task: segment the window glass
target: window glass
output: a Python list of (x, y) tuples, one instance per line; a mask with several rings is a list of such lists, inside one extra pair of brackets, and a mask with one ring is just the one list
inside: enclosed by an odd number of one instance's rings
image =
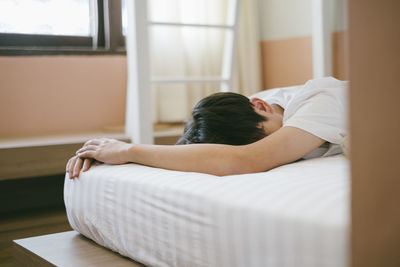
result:
[(90, 0), (0, 0), (0, 33), (40, 34), (47, 35), (60, 35), (83, 36), (91, 36)]

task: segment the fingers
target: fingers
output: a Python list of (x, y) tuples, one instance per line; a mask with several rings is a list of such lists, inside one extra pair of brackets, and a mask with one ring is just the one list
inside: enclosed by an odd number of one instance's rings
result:
[(105, 138), (101, 138), (99, 139), (93, 139), (86, 142), (85, 143), (76, 153), (77, 156), (78, 154), (88, 150), (96, 150), (103, 145), (117, 140)]
[(88, 158), (87, 158), (85, 159), (84, 160), (82, 170), (82, 172), (86, 172), (90, 167), (92, 163), (93, 160)]
[(73, 178), (73, 172), (75, 164), (78, 158), (79, 157), (75, 156), (73, 157), (69, 160), (67, 164), (66, 171), (68, 172), (70, 180), (71, 179)]
[(69, 178), (71, 178), (70, 174), (69, 173), (69, 169), (72, 159), (73, 158), (69, 159), (66, 165), (66, 173), (68, 173), (69, 174)]
[(72, 179), (77, 178), (79, 175), (80, 171), (86, 172), (91, 166), (94, 160), (90, 158), (80, 158), (79, 156), (75, 156), (70, 159), (69, 160), (66, 167), (66, 171), (69, 175), (69, 178)]
[(83, 153), (82, 152), (90, 150), (93, 151), (97, 150), (98, 146), (96, 145), (85, 145), (76, 152), (77, 156), (79, 153)]
[(69, 159), (66, 165), (66, 172), (70, 171), (69, 170), (69, 167), (72, 159), (73, 158)]
[(78, 177), (80, 172), (82, 168), (83, 163), (83, 159), (82, 159), (78, 157), (76, 161), (75, 160), (75, 165), (73, 167), (73, 173), (72, 178)]
[(86, 142), (85, 142), (84, 146), (91, 145), (99, 145), (102, 141), (104, 139), (93, 139), (91, 140), (90, 140)]
[(88, 150), (90, 151), (86, 151), (78, 153), (77, 156), (80, 158), (95, 158), (96, 156), (96, 151), (94, 151)]
[(114, 139), (104, 138), (100, 138), (96, 139), (92, 139), (84, 143), (84, 146), (91, 145), (99, 145), (105, 142), (109, 142), (109, 141)]
[(101, 139), (93, 139), (86, 142), (85, 143), (83, 147), (76, 152), (76, 156), (73, 157), (68, 160), (66, 167), (66, 171), (71, 179), (75, 178), (79, 176), (80, 171), (87, 171), (90, 167), (92, 165), (96, 150), (97, 150), (99, 145), (108, 140), (104, 138), (99, 138)]

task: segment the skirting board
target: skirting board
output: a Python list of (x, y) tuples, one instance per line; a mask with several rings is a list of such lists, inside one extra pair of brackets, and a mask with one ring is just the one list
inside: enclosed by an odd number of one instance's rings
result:
[(100, 246), (75, 231), (68, 231), (59, 233), (34, 237), (21, 239), (13, 241), (14, 248), (13, 249), (15, 262), (17, 266), (103, 266), (129, 266), (138, 267), (143, 265)]

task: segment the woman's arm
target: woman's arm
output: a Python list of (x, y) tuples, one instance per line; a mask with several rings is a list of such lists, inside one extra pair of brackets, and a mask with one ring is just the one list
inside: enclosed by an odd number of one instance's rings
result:
[[(235, 146), (215, 144), (200, 144), (171, 146), (143, 145), (130, 144), (110, 139), (103, 139), (88, 141), (77, 153), (77, 157), (72, 158), (68, 164), (67, 169), (72, 175), (71, 178), (78, 176), (80, 170), (84, 164), (83, 159), (94, 159), (103, 162), (114, 164), (121, 164), (129, 162), (133, 162), (149, 166), (181, 171), (188, 171), (206, 173), (220, 176), (234, 174), (250, 173), (264, 171), (297, 160), (321, 145), (325, 141), (301, 129), (290, 127), (284, 127), (257, 142), (247, 145), (239, 146)], [(84, 171), (88, 168), (83, 168)]]

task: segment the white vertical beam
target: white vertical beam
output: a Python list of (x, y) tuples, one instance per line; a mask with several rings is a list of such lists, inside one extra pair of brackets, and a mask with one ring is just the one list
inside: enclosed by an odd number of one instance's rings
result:
[(316, 78), (328, 76), (332, 76), (332, 52), (331, 35), (331, 31), (332, 31), (330, 14), (331, 8), (330, 9), (331, 1), (329, 0), (312, 0), (312, 49), (313, 77)]
[(126, 114), (125, 131), (128, 137), (130, 137), (132, 142), (143, 144), (153, 144), (153, 129), (152, 120), (150, 76), (148, 28), (147, 11), (147, 0), (126, 1), (128, 17), (128, 24), (126, 45), (127, 53), (127, 68), (128, 78), (126, 110)]
[(232, 26), (232, 30), (226, 30), (224, 43), (222, 65), (222, 72), (221, 70), (222, 79), (227, 80), (227, 82), (221, 83), (220, 91), (223, 92), (232, 91), (234, 70), (236, 58), (237, 36), (238, 30), (239, 14), (240, 4), (240, 0), (228, 0), (227, 21), (228, 25)]
[(98, 7), (98, 1), (96, 0), (90, 0), (89, 5), (90, 3), (90, 17), (92, 18), (91, 21), (90, 28), (91, 26), (92, 43), (92, 47), (94, 50), (98, 48), (99, 25), (98, 12), (97, 13)]

